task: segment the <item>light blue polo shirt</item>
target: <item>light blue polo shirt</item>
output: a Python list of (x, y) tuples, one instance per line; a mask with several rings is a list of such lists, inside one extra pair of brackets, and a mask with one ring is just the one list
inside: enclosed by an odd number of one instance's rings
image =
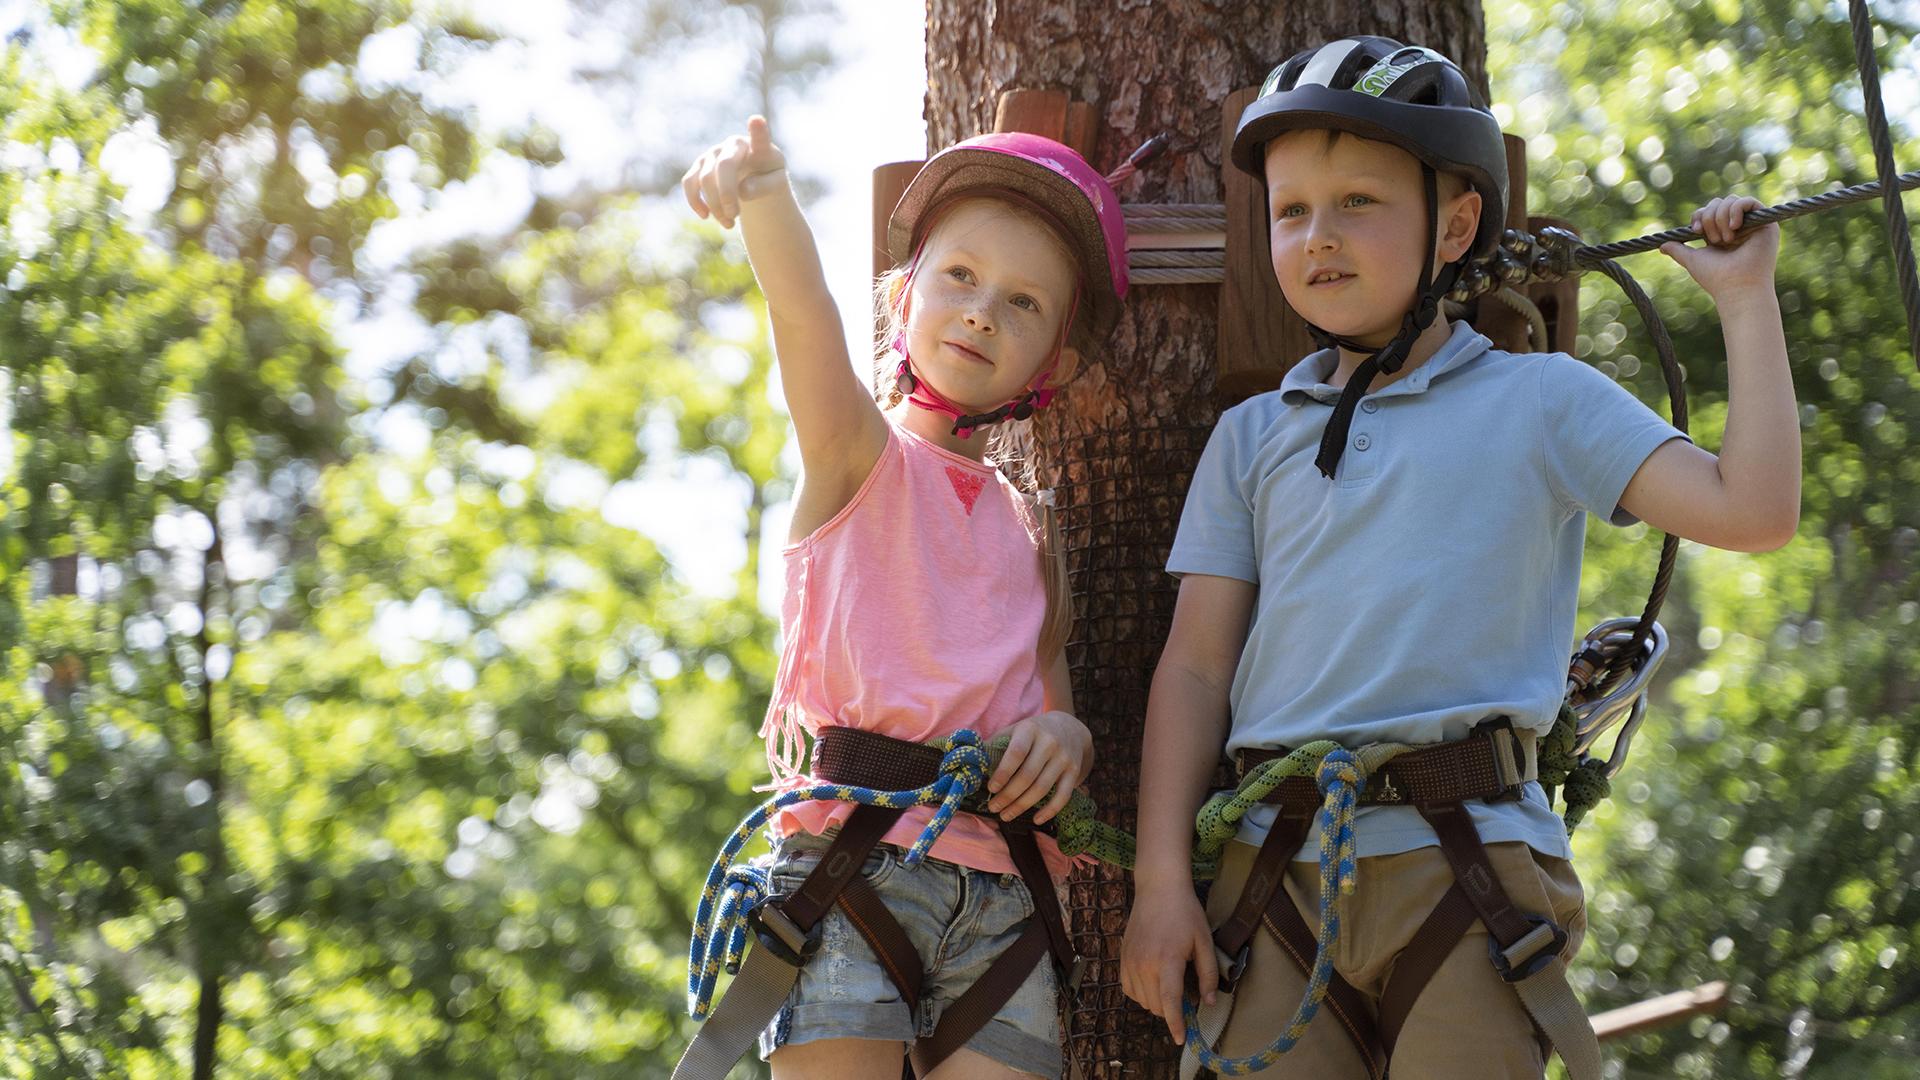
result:
[[(1319, 440), (1341, 390), (1326, 384), (1338, 356), (1332, 349), (1310, 354), (1289, 372), (1279, 388), (1224, 411), (1196, 468), (1168, 564), (1170, 573), (1219, 575), (1258, 585), (1255, 613), (1231, 689), (1228, 752), (1333, 739), (1350, 748), (1385, 740), (1420, 744), (1460, 739), (1487, 717), (1503, 713), (1519, 728), (1546, 732), (1557, 718), (1572, 648), (1587, 514), (1624, 526), (1635, 520), (1617, 507), (1628, 481), (1656, 447), (1685, 436), (1601, 372), (1564, 354), (1508, 354), (1461, 322), (1439, 351), (1403, 378), (1360, 400), (1334, 481), (1313, 467)], [(1485, 842), (1521, 841), (1548, 855), (1571, 856), (1565, 830), (1536, 782), (1522, 801), (1468, 804)], [(1359, 856), (1390, 854), (1435, 844), (1433, 832), (1410, 806), (1363, 807), (1355, 821)], [(1240, 839), (1262, 841), (1275, 810), (1259, 806), (1243, 822)], [(1316, 834), (1297, 858), (1316, 858)]]

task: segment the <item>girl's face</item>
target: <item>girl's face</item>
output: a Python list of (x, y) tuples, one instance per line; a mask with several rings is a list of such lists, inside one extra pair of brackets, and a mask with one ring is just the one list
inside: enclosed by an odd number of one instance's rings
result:
[[(1414, 298), (1427, 220), (1420, 163), (1412, 155), (1388, 143), (1343, 134), (1328, 146), (1328, 131), (1313, 129), (1288, 132), (1268, 143), (1266, 161), (1272, 267), (1289, 303), (1302, 318), (1330, 332), (1371, 345), (1385, 344), (1398, 329)], [(1438, 264), (1455, 260), (1471, 246), (1481, 197), (1470, 189), (1448, 197), (1463, 186), (1454, 177), (1440, 177)]]
[(948, 209), (924, 244), (906, 300), (906, 338), (916, 372), (942, 395), (966, 411), (987, 411), (1022, 394), (1052, 358), (1074, 297), (1076, 267), (1058, 240), (1043, 225), (990, 199), (969, 199)]

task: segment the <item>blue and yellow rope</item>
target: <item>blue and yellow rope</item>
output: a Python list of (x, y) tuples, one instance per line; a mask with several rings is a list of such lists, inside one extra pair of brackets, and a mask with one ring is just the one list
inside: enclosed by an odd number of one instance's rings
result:
[(1198, 1005), (1191, 996), (1182, 998), (1187, 1044), (1204, 1067), (1221, 1076), (1243, 1076), (1266, 1069), (1295, 1046), (1305, 1033), (1329, 989), (1333, 973), (1333, 951), (1340, 934), (1338, 898), (1353, 894), (1357, 877), (1354, 815), (1368, 776), (1381, 765), (1409, 748), (1400, 744), (1374, 744), (1352, 753), (1324, 739), (1300, 748), (1249, 773), (1234, 792), (1215, 797), (1202, 811), (1194, 862), (1217, 867), (1219, 855), (1246, 809), (1258, 803), (1287, 777), (1305, 775), (1310, 768), (1324, 799), (1319, 814), (1320, 837), (1319, 854), (1320, 883), (1319, 922), (1315, 958), (1303, 996), (1290, 1023), (1272, 1043), (1251, 1056), (1224, 1058), (1207, 1045), (1199, 1028)]
[(745, 949), (746, 918), (771, 888), (763, 874), (738, 873), (734, 861), (753, 835), (781, 809), (806, 801), (829, 800), (900, 809), (931, 805), (939, 807), (902, 860), (909, 867), (919, 865), (964, 801), (983, 786), (993, 765), (988, 750), (974, 731), (963, 729), (933, 744), (944, 752), (936, 781), (922, 788), (890, 792), (850, 785), (816, 785), (785, 792), (754, 809), (724, 842), (706, 880), (697, 909), (689, 952), (688, 1010), (695, 1019), (704, 1018), (710, 1010), (713, 989), (722, 965), (735, 970)]

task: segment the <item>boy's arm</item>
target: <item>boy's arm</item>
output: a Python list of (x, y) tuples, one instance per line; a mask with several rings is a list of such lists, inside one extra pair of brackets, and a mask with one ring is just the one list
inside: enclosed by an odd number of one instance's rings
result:
[(767, 121), (757, 116), (749, 120), (748, 133), (720, 144), (697, 161), (682, 180), (689, 202), (700, 216), (712, 216), (725, 226), (738, 219), (752, 269), (767, 304), (782, 384), (800, 448), (808, 488), (823, 484), (833, 491), (816, 491), (817, 496), (837, 495), (841, 506), (867, 477), (886, 442), (886, 420), (852, 369), (839, 314), (827, 287), (815, 241), (788, 181), (783, 155), (771, 142)]
[(1186, 965), (1193, 963), (1203, 1000), (1211, 1000), (1219, 978), (1208, 927), (1194, 890), (1190, 864), (1194, 819), (1207, 793), (1229, 730), (1229, 691), (1244, 645), (1258, 589), (1251, 582), (1192, 573), (1182, 578), (1170, 635), (1152, 680), (1141, 759), (1134, 903), (1123, 947), (1123, 990), (1165, 1021), (1176, 1044), (1185, 1038), (1180, 1004)]
[(1769, 225), (1738, 241), (1733, 238), (1744, 211), (1758, 205), (1753, 199), (1716, 200), (1694, 216), (1694, 223), (1712, 246), (1697, 250), (1670, 243), (1661, 249), (1681, 263), (1714, 298), (1725, 336), (1728, 368), (1728, 409), (1721, 449), (1717, 456), (1676, 438), (1661, 446), (1641, 465), (1621, 496), (1621, 507), (1655, 528), (1712, 546), (1743, 551), (1767, 551), (1787, 544), (1797, 528), (1800, 502), (1801, 460), (1799, 424), (1772, 269), (1778, 246), (1778, 225)]

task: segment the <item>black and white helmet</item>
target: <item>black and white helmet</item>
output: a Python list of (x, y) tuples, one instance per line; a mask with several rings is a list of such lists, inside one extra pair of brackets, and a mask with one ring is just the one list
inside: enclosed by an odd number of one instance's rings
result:
[(1501, 236), (1508, 199), (1507, 155), (1499, 125), (1458, 66), (1436, 51), (1375, 35), (1340, 39), (1299, 53), (1272, 70), (1263, 85), (1259, 96), (1243, 110), (1231, 151), (1232, 162), (1244, 172), (1264, 181), (1265, 144), (1283, 132), (1301, 129), (1334, 129), (1399, 146), (1435, 170), (1463, 176), (1482, 197), (1482, 213), (1471, 256), (1490, 252)]

